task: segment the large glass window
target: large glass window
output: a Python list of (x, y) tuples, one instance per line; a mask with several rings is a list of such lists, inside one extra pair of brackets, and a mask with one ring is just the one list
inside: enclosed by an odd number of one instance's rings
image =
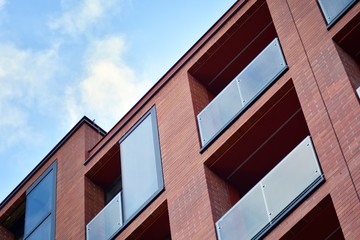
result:
[(128, 221), (135, 215), (159, 193), (163, 188), (163, 181), (159, 143), (155, 107), (153, 107), (120, 141), (120, 151), (121, 165), (123, 192), (122, 191), (124, 221)]
[[(159, 139), (156, 116), (156, 110), (154, 105), (120, 140), (119, 143), (112, 147), (108, 152), (104, 160), (105, 164), (97, 166), (92, 170), (95, 174), (88, 176), (91, 181), (100, 186), (103, 191), (104, 201), (106, 205), (87, 225), (87, 239), (111, 239), (115, 236), (152, 201), (153, 201), (164, 188)], [(96, 198), (96, 196), (91, 196), (91, 198)], [(95, 170), (98, 166), (99, 170)], [(98, 196), (102, 195), (101, 192)]]
[(50, 166), (38, 179), (27, 191), (26, 196), (25, 223), (24, 231), (25, 239), (54, 239), (55, 217), (55, 202), (56, 190), (55, 186), (56, 182), (56, 162)]

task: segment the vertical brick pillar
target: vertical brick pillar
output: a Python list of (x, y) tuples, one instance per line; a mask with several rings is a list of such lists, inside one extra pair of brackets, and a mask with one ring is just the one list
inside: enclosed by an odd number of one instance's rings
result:
[(86, 224), (90, 222), (96, 215), (98, 213), (104, 208), (104, 193), (102, 189), (86, 177), (85, 178), (85, 183), (84, 181), (85, 187), (85, 222)]
[[(357, 220), (360, 215), (360, 204), (355, 186), (356, 182), (359, 182), (359, 167), (360, 147), (359, 143), (360, 115), (359, 104), (332, 39), (332, 35), (327, 29), (322, 17), (321, 12), (315, 1), (279, 0), (267, 0), (268, 4), (289, 68), (289, 74), (292, 78), (309, 129), (326, 179), (325, 184), (308, 199), (302, 207), (305, 212), (296, 214), (304, 214), (316, 205), (325, 193), (329, 193), (333, 201), (342, 230), (346, 239), (356, 239), (359, 235), (360, 224)], [(356, 177), (354, 185), (354, 176)]]
[(209, 169), (205, 166), (205, 171), (207, 182), (210, 200), (214, 219), (214, 223), (215, 222), (219, 219), (230, 209), (232, 205), (231, 202), (231, 198), (228, 186), (228, 184), (222, 179)]

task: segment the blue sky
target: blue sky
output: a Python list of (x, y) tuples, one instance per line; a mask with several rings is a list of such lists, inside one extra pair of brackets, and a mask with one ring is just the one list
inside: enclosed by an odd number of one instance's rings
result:
[(159, 0), (60, 0), (56, 1), (34, 0), (30, 1), (18, 0), (0, 0), (0, 203), (17, 185), (43, 158), (84, 114), (106, 130), (110, 129), (177, 60), (196, 42), (236, 0), (211, 1), (201, 0), (175, 0), (171, 1)]

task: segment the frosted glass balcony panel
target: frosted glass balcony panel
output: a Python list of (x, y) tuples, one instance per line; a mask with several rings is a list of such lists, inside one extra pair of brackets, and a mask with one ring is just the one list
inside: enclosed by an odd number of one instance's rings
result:
[(269, 211), (272, 218), (276, 217), (280, 213), (305, 190), (318, 178), (321, 176), (321, 171), (312, 144), (310, 137), (307, 137), (292, 151), (267, 175), (263, 178), (262, 183), (264, 186), (264, 193), (266, 198)]
[(327, 25), (332, 25), (346, 10), (352, 6), (352, 4), (356, 2), (356, 0), (318, 0), (321, 9), (326, 21)]
[(259, 95), (275, 80), (287, 69), (287, 67), (278, 39), (276, 38), (242, 71), (238, 75), (238, 76), (229, 83), (197, 116), (202, 146), (206, 145), (213, 139), (242, 112), (245, 107), (255, 100), (255, 98)]
[(123, 224), (122, 215), (121, 192), (115, 196), (87, 225), (87, 240), (106, 240), (110, 238)]
[(239, 83), (241, 95), (243, 100), (245, 104), (249, 102), (260, 92), (286, 68), (286, 63), (280, 48), (280, 45), (278, 39), (274, 39), (244, 70), (236, 77), (238, 83)]
[(242, 239), (250, 239), (254, 236), (269, 223), (269, 220), (260, 184), (258, 184), (253, 188), (237, 203), (216, 223), (217, 231), (218, 236), (219, 240)]
[(238, 87), (236, 82), (232, 80), (227, 86), (213, 101), (209, 103), (205, 109), (197, 116), (198, 120), (201, 138), (203, 146), (207, 142), (229, 122), (243, 107), (242, 100), (240, 96)]
[(262, 238), (274, 225), (285, 217), (287, 212), (296, 207), (300, 200), (308, 196), (314, 188), (324, 181), (314, 148), (309, 135), (296, 147), (257, 184), (245, 195), (221, 218), (217, 221), (216, 226), (217, 234), (219, 240), (245, 240)]

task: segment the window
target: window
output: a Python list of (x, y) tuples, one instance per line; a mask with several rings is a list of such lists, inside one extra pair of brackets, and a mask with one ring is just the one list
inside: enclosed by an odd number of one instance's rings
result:
[(123, 211), (124, 220), (127, 221), (133, 217), (159, 193), (164, 187), (162, 174), (162, 170), (156, 116), (155, 108), (152, 108), (120, 141), (120, 150), (121, 166), (123, 190), (122, 194), (124, 213)]
[(25, 239), (55, 239), (55, 215), (56, 187), (55, 189), (56, 181), (56, 162), (54, 162), (32, 185), (26, 192), (25, 224), (24, 229), (24, 233)]
[[(87, 226), (87, 239), (109, 239), (115, 236), (151, 202), (164, 188), (158, 132), (155, 106), (149, 111), (120, 139), (119, 143), (114, 145), (97, 163), (87, 174), (86, 187), (92, 190), (87, 192), (87, 195), (85, 200), (86, 210), (90, 215)], [(105, 206), (101, 209), (97, 209), (98, 206)]]

